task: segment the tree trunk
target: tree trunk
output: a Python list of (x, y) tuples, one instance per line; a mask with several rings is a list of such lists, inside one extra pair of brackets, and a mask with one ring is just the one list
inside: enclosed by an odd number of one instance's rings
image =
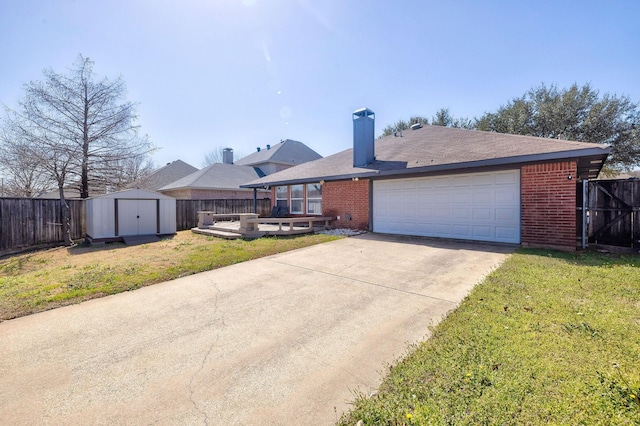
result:
[(71, 238), (70, 225), (70, 208), (65, 198), (64, 193), (63, 185), (59, 185), (59, 191), (61, 204), (62, 222), (62, 230), (64, 241), (64, 246), (70, 246), (74, 243)]

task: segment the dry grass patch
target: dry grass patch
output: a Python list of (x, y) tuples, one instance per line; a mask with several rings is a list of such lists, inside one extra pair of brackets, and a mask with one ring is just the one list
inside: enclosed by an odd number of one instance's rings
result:
[(292, 237), (264, 238), (251, 241), (237, 240), (229, 241), (196, 234), (189, 231), (182, 231), (171, 237), (152, 243), (135, 246), (129, 246), (119, 243), (89, 246), (81, 245), (69, 248), (59, 248), (13, 256), (0, 260), (0, 321), (14, 318), (107, 295), (131, 290), (171, 279), (328, 241), (339, 238), (326, 235), (308, 235)]

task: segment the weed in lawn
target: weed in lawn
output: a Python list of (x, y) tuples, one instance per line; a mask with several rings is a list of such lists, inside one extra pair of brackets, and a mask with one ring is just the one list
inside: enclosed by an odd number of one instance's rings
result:
[(25, 264), (29, 262), (30, 256), (22, 256), (17, 258), (10, 258), (0, 263), (0, 274), (7, 275), (12, 275), (19, 274), (22, 270)]
[(352, 411), (341, 418), (340, 425), (351, 425), (362, 419), (365, 425), (382, 424), (396, 425), (411, 424), (640, 424), (640, 410), (637, 405), (639, 377), (628, 374), (603, 375), (595, 372), (607, 370), (608, 360), (616, 359), (622, 365), (639, 365), (640, 329), (632, 324), (640, 324), (640, 273), (637, 257), (593, 253), (575, 254), (528, 249), (521, 249), (476, 287), (458, 308), (433, 329), (430, 339), (410, 349), (407, 355), (391, 368), (374, 398), (357, 394)]
[(603, 403), (608, 404), (616, 411), (627, 411), (640, 410), (640, 380), (636, 379), (635, 381), (626, 378), (621, 371), (620, 367), (614, 363), (615, 375), (606, 375), (600, 372), (596, 372), (601, 388), (596, 390), (600, 390), (604, 399)]

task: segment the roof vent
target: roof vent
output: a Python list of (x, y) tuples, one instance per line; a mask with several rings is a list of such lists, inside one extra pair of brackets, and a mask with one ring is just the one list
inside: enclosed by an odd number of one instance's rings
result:
[(410, 126), (410, 127), (412, 130), (416, 130), (423, 127), (422, 123), (418, 123), (420, 122), (416, 123)]
[(257, 152), (260, 152), (261, 150), (261, 148), (259, 147), (257, 147)]
[(267, 150), (270, 150), (271, 146), (272, 145), (267, 144), (266, 146)]

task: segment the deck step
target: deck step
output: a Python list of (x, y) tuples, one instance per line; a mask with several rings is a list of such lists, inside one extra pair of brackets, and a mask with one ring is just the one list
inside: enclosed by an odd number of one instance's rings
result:
[(238, 233), (211, 229), (207, 229), (193, 228), (192, 232), (204, 235), (212, 236), (220, 238), (229, 239), (235, 239), (242, 238), (242, 235)]

